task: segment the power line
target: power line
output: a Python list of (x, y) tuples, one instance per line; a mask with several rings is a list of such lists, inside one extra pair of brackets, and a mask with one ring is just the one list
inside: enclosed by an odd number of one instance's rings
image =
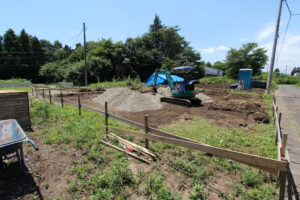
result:
[(284, 1), (288, 9), (290, 15), (289, 16), (288, 22), (287, 24), (283, 38), (280, 49), (279, 49), (276, 61), (277, 65), (277, 69), (278, 68), (279, 62), (278, 63), (279, 59), (283, 45), (285, 41), (286, 36), (290, 23), (292, 15), (292, 13), (288, 4), (286, 0)]
[[(75, 45), (76, 41), (77, 42), (83, 31), (83, 27), (80, 32), (77, 36), (73, 43), (72, 43), (73, 44), (69, 46), (71, 46)], [(68, 43), (69, 45), (71, 42), (71, 41)]]

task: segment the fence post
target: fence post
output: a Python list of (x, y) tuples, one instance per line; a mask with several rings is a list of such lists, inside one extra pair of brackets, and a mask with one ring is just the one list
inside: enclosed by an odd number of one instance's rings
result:
[(50, 89), (48, 90), (49, 96), (49, 101), (52, 105), (52, 100), (51, 91)]
[[(145, 124), (144, 128), (146, 128), (144, 130), (147, 135), (149, 130), (148, 125), (148, 115), (145, 115), (144, 118), (144, 126)], [(147, 139), (145, 139), (145, 148), (149, 149), (149, 140)]]
[(81, 106), (80, 95), (80, 91), (78, 94), (78, 105), (79, 115), (81, 115)]
[(63, 95), (61, 89), (60, 91), (61, 103), (62, 109), (64, 106), (63, 99)]
[(278, 119), (279, 125), (280, 128), (281, 126), (280, 125), (281, 121), (282, 113), (279, 113)]
[(285, 198), (284, 199), (285, 195), (286, 185), (287, 173), (285, 172), (280, 171), (279, 176), (279, 200), (284, 200)]
[(106, 101), (105, 103), (105, 127), (106, 125), (105, 130), (105, 134), (108, 134), (109, 130), (108, 132), (108, 106)]
[(37, 99), (38, 97), (38, 90), (39, 89), (35, 88), (36, 96)]
[(31, 87), (32, 89), (32, 96), (34, 96), (34, 91), (33, 87)]
[(288, 136), (285, 132), (282, 137), (282, 142), (281, 153), (282, 155), (280, 156), (285, 157), (287, 142), (287, 140)]
[(42, 89), (42, 94), (44, 100), (45, 98), (45, 94), (44, 89)]

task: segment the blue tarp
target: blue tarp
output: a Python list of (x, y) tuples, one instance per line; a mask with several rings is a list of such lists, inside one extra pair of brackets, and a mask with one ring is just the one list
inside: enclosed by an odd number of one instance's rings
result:
[[(167, 80), (166, 76), (162, 74), (159, 74), (157, 78), (157, 80), (156, 84), (161, 84)], [(154, 77), (155, 71), (148, 79), (146, 83), (144, 84), (147, 85), (152, 85), (154, 82)], [(176, 75), (171, 75), (173, 81), (176, 82), (183, 82), (184, 80), (184, 79)]]

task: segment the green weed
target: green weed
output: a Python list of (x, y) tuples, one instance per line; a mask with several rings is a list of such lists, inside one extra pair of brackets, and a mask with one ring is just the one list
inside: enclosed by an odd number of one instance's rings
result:
[(192, 200), (206, 200), (208, 195), (207, 194), (207, 193), (200, 184), (196, 184), (194, 187), (192, 192), (190, 193), (189, 198)]

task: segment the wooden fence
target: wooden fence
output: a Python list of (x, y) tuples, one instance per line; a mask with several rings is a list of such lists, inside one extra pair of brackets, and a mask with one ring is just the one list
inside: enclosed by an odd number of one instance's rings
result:
[[(148, 120), (145, 116), (145, 124), (141, 124), (121, 117), (109, 114), (108, 111), (107, 102), (105, 102), (105, 111), (100, 111), (85, 105), (81, 105), (80, 97), (80, 93), (78, 93), (78, 103), (63, 99), (62, 89), (60, 93), (60, 98), (51, 98), (51, 90), (55, 90), (52, 88), (40, 88), (32, 87), (32, 96), (41, 97), (45, 99), (45, 90), (49, 90), (48, 94), (49, 102), (54, 101), (59, 102), (63, 108), (64, 103), (78, 107), (79, 114), (81, 114), (81, 109), (83, 108), (92, 112), (101, 114), (105, 116), (105, 130), (106, 134), (109, 134), (109, 130), (113, 130), (123, 134), (134, 136), (145, 140), (146, 147), (149, 147), (149, 140), (167, 143), (201, 151), (230, 159), (268, 172), (278, 176), (279, 190), (279, 198), (280, 200), (284, 199), (287, 184), (286, 183), (288, 179), (288, 192), (289, 196), (292, 194), (297, 194), (296, 188), (294, 185), (290, 186), (290, 178), (292, 177), (290, 173), (289, 166), (288, 152), (286, 150), (287, 138), (287, 134), (283, 134), (280, 127), (281, 113), (278, 113), (278, 107), (276, 107), (276, 99), (273, 100), (273, 108), (274, 120), (276, 128), (276, 137), (275, 141), (277, 142), (278, 150), (278, 159), (273, 159), (256, 155), (244, 153), (200, 143), (187, 138), (182, 137), (160, 130), (148, 126)], [(108, 126), (108, 119), (109, 117), (129, 125), (145, 130), (144, 133), (140, 132), (127, 130)]]

